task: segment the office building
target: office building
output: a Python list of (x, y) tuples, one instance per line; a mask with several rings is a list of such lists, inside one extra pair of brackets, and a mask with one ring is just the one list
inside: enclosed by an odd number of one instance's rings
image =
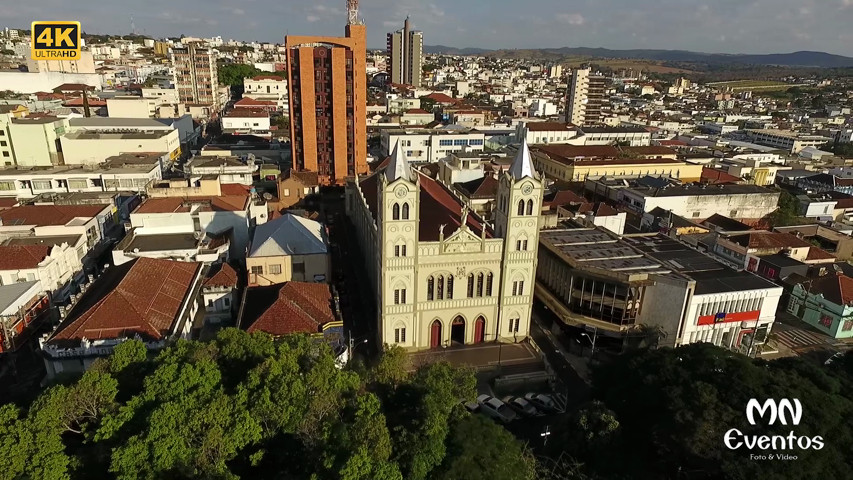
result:
[(217, 90), (218, 86), (218, 79), (215, 52), (199, 43), (189, 43), (184, 46), (173, 49), (173, 58), (175, 73), (175, 86), (178, 91), (178, 98), (180, 103), (210, 105), (211, 110), (208, 114), (218, 111), (219, 105)]
[(601, 108), (604, 102), (605, 90), (605, 80), (603, 76), (593, 75), (590, 68), (573, 69), (571, 81), (567, 93), (566, 116), (566, 122), (577, 126), (594, 125), (601, 122)]
[(390, 76), (390, 82), (421, 87), (423, 57), (423, 32), (412, 30), (409, 18), (407, 16), (403, 29), (387, 34), (387, 72)]
[(344, 37), (286, 36), (291, 130), (293, 168), (298, 171), (316, 171), (321, 185), (344, 184), (347, 177), (367, 172), (366, 155), (366, 28), (358, 19), (357, 2), (350, 1), (349, 19)]

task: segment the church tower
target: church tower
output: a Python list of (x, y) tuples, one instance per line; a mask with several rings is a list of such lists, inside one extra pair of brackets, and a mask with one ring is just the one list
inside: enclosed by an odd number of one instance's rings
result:
[(502, 258), (499, 316), (495, 332), (502, 341), (514, 341), (528, 337), (534, 289), (538, 247), (539, 221), (544, 190), (544, 183), (535, 170), (527, 143), (523, 141), (509, 170), (501, 174), (497, 194), (497, 208), (495, 212), (495, 235), (504, 240)]
[(395, 344), (405, 347), (415, 344), (416, 327), (415, 323), (416, 279), (420, 189), (419, 175), (413, 172), (398, 142), (384, 171), (379, 174), (378, 233), (380, 246), (379, 259), (379, 288), (380, 296), (378, 304), (379, 328), (378, 345)]

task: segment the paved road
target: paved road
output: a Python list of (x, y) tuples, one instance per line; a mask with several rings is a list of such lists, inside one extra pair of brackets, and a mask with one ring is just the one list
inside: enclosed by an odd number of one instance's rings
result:
[(534, 311), (531, 321), (531, 337), (545, 354), (548, 361), (555, 373), (566, 388), (566, 392), (560, 392), (566, 395), (568, 408), (581, 404), (589, 398), (590, 388), (584, 377), (589, 378), (589, 369), (585, 359), (569, 354), (568, 350), (558, 337), (550, 332), (548, 323)]

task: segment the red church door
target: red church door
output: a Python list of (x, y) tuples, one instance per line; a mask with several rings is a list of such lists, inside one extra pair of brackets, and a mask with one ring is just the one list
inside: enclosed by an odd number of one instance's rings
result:
[(442, 330), (442, 326), (440, 320), (435, 320), (431, 327), (431, 333), (430, 348), (434, 349), (439, 347), (441, 344)]
[(485, 321), (483, 317), (478, 317), (475, 322), (474, 337), (474, 343), (476, 344), (483, 343), (484, 339), (485, 327)]

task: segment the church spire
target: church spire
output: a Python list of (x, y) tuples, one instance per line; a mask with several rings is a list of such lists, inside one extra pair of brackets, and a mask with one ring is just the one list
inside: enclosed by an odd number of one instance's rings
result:
[(509, 170), (510, 175), (517, 181), (527, 177), (536, 178), (536, 172), (534, 167), (529, 149), (525, 138), (523, 139), (518, 151), (517, 155), (512, 164)]
[(398, 140), (391, 155), (390, 161), (385, 170), (385, 174), (387, 181), (389, 184), (401, 178), (407, 181), (412, 181), (411, 170), (408, 160), (406, 159), (400, 146), (401, 141)]

